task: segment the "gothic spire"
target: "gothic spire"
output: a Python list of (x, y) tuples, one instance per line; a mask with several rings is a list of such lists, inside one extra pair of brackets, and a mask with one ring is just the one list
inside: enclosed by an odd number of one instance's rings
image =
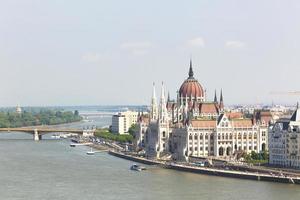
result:
[(223, 99), (222, 90), (221, 88), (220, 98), (220, 102), (223, 102)]
[(155, 87), (155, 83), (153, 83), (153, 89), (151, 103), (151, 108), (150, 112), (151, 120), (157, 120), (158, 114), (158, 110), (156, 96)]
[(219, 107), (222, 112), (224, 108), (223, 96), (222, 91), (222, 88), (220, 94), (220, 98)]
[(168, 115), (166, 106), (165, 95), (164, 84), (162, 81), (161, 92), (160, 102), (159, 111), (159, 118), (161, 122), (166, 122)]
[(217, 103), (217, 96), (216, 91), (215, 89), (214, 102)]
[(190, 63), (189, 74), (189, 78), (195, 78), (193, 76), (194, 74), (192, 66), (192, 59), (190, 59)]
[(155, 87), (155, 83), (153, 81), (153, 86), (152, 95), (152, 99), (156, 99), (156, 94)]

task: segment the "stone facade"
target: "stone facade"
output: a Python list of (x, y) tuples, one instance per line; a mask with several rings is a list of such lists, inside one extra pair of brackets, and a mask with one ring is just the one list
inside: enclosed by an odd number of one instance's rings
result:
[(269, 163), (273, 165), (285, 167), (300, 168), (300, 114), (300, 110), (298, 106), (290, 119), (280, 119), (277, 121), (269, 132)]
[(260, 152), (267, 149), (268, 145), (268, 125), (271, 118), (270, 112), (266, 111), (260, 111), (255, 113), (252, 118), (246, 118), (241, 112), (225, 112), (222, 91), (218, 102), (216, 91), (213, 101), (206, 101), (206, 94), (201, 85), (194, 77), (192, 63), (190, 63), (189, 76), (183, 83), (177, 93), (177, 100), (165, 99), (164, 87), (162, 84), (160, 103), (157, 107), (155, 91), (155, 85), (153, 85), (153, 91), (150, 109), (150, 117), (148, 122), (141, 120), (136, 135), (136, 141), (142, 141), (138, 138), (144, 138), (144, 143), (138, 142), (139, 148), (144, 148), (147, 157), (160, 158), (170, 155), (174, 160), (186, 160), (190, 157), (214, 157), (235, 158), (237, 152), (244, 152), (249, 153), (252, 151)]

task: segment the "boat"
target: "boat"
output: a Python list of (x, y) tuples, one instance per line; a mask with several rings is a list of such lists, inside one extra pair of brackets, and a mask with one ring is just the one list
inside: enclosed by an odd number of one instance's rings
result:
[(51, 137), (51, 138), (56, 139), (60, 139), (60, 135), (58, 134), (53, 134)]
[(146, 170), (146, 168), (140, 165), (134, 164), (133, 164), (130, 169), (135, 171), (139, 171)]
[(94, 155), (95, 153), (91, 147), (90, 151), (86, 152), (88, 156), (89, 155)]

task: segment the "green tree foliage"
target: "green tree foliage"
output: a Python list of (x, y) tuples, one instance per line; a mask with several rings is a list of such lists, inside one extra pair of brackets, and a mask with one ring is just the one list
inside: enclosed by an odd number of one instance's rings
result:
[(269, 158), (269, 155), (267, 151), (264, 151), (260, 153), (255, 153), (257, 152), (253, 151), (249, 154), (248, 154), (244, 152), (242, 156), (245, 160), (246, 162), (251, 163), (267, 163)]
[(124, 143), (127, 142), (131, 143), (133, 140), (133, 136), (129, 134), (124, 135), (120, 135), (114, 134), (108, 131), (110, 130), (106, 129), (98, 129), (97, 131), (96, 129), (95, 135), (96, 137), (100, 137), (106, 139), (120, 142)]
[(79, 115), (75, 115), (75, 112), (66, 111), (66, 112), (50, 110), (44, 110), (44, 109), (37, 112), (30, 112), (24, 111), (24, 112), (20, 114), (13, 112), (0, 112), (0, 128), (15, 127), (31, 126), (40, 125), (53, 125), (67, 123), (79, 121), (82, 119)]
[(259, 154), (254, 151), (251, 151), (251, 159), (254, 160), (259, 160), (259, 156), (260, 158)]
[(128, 133), (134, 137), (135, 137), (135, 132), (137, 128), (137, 125), (136, 124), (132, 124), (128, 131)]

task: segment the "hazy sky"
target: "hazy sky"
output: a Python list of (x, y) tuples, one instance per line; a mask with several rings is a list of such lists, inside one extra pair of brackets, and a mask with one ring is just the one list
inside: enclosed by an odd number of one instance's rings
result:
[(270, 95), (270, 91), (287, 91), (300, 90), (300, 0), (281, 0), (217, 1), (211, 0), (178, 1), (172, 0), (168, 1), (154, 0), (149, 1), (135, 0), (103, 0), (0, 0), (0, 67), (1, 71), (0, 86), (0, 106), (20, 105), (73, 105), (128, 104), (149, 104), (153, 80), (157, 83), (157, 96), (159, 96), (161, 82), (164, 81), (171, 97), (175, 98), (176, 91), (187, 76), (190, 56), (192, 56), (195, 76), (207, 91), (208, 98), (212, 100), (214, 91), (223, 88), (225, 104), (250, 103), (296, 103), (300, 96)]

